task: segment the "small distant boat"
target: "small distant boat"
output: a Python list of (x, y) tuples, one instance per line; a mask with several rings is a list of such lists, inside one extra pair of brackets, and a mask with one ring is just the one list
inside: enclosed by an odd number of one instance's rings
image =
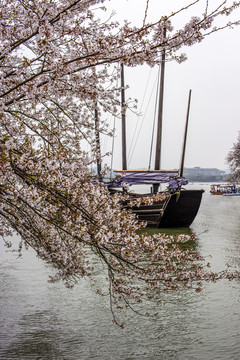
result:
[(235, 185), (236, 184), (212, 184), (211, 187), (210, 193), (213, 195), (217, 195), (232, 196), (236, 196), (240, 195), (240, 187)]
[(226, 193), (222, 195), (225, 196), (239, 196), (240, 194), (240, 192), (235, 192), (237, 193), (231, 192), (233, 193)]

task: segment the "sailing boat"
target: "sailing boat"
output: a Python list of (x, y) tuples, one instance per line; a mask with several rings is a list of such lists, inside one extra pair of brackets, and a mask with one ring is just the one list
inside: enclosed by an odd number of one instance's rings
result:
[[(172, 188), (169, 187), (167, 191), (158, 193), (164, 195), (164, 199), (155, 201), (151, 204), (145, 204), (146, 198), (154, 197), (155, 193), (145, 194), (131, 193), (129, 201), (140, 198), (144, 201), (139, 205), (133, 206), (131, 208), (136, 215), (139, 221), (147, 222), (147, 226), (162, 228), (168, 228), (189, 227), (195, 218), (199, 209), (204, 190), (188, 190), (181, 188), (182, 184), (186, 184), (187, 180), (178, 178), (178, 172), (174, 171), (161, 171), (157, 172), (153, 171), (148, 171), (144, 172), (140, 171), (128, 171), (122, 172), (122, 175), (113, 183), (113, 187), (121, 186), (123, 182), (130, 185), (143, 184), (152, 184), (167, 183), (171, 184)], [(124, 205), (128, 208), (128, 202)]]
[[(200, 206), (202, 197), (204, 190), (187, 190), (181, 187), (189, 182), (183, 176), (183, 171), (186, 143), (191, 93), (190, 89), (189, 96), (187, 118), (186, 122), (184, 140), (182, 159), (180, 172), (175, 170), (169, 171), (160, 170), (160, 156), (161, 148), (162, 126), (163, 95), (164, 85), (165, 53), (163, 50), (162, 57), (161, 76), (159, 102), (158, 117), (158, 125), (156, 145), (155, 164), (155, 170), (151, 171), (147, 171), (127, 170), (126, 149), (125, 113), (124, 77), (123, 65), (121, 65), (122, 109), (122, 170), (115, 173), (121, 173), (109, 188), (121, 187), (124, 182), (129, 185), (144, 184), (152, 184), (152, 192), (149, 194), (130, 194), (130, 199), (153, 197), (158, 191), (160, 183), (169, 183), (167, 192), (164, 192), (164, 198), (147, 205), (144, 201), (139, 205), (131, 207), (133, 212), (137, 215), (138, 220), (147, 222), (147, 226), (162, 228), (166, 228), (189, 227), (192, 223), (196, 216)], [(124, 205), (128, 206), (129, 202)]]

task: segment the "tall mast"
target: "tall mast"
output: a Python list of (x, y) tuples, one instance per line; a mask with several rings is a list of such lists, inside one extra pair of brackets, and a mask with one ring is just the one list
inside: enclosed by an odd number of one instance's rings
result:
[(121, 65), (121, 104), (122, 122), (122, 170), (127, 170), (127, 166), (126, 147), (126, 113), (125, 94), (124, 73), (124, 67), (122, 63)]
[(187, 114), (185, 128), (184, 138), (183, 149), (181, 162), (180, 171), (180, 177), (182, 177), (183, 176), (184, 162), (185, 157), (186, 143), (187, 138), (188, 124), (190, 108), (191, 96), (191, 90), (190, 88), (189, 93), (188, 106), (187, 110)]
[(101, 149), (100, 142), (99, 125), (99, 119), (97, 107), (97, 102), (95, 102), (95, 132), (96, 150), (96, 156), (97, 170), (98, 178), (100, 182), (102, 181), (101, 166)]
[[(162, 127), (163, 109), (163, 105), (164, 85), (165, 65), (165, 49), (163, 49), (161, 57), (161, 69), (160, 80), (159, 99), (158, 116), (157, 137), (156, 144), (155, 161), (155, 165), (154, 169), (156, 170), (160, 170), (161, 164), (161, 155), (162, 135)], [(166, 28), (164, 28), (163, 33), (164, 39), (166, 36)]]

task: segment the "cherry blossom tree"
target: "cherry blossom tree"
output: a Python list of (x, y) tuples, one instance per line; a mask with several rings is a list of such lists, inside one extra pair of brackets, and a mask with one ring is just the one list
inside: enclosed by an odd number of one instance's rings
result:
[[(136, 232), (144, 225), (138, 223), (131, 211), (121, 208), (122, 195), (109, 196), (108, 189), (89, 170), (91, 163), (98, 161), (107, 154), (100, 154), (94, 134), (96, 130), (95, 114), (99, 117), (97, 132), (111, 137), (111, 132), (104, 120), (106, 112), (117, 116), (120, 112), (119, 91), (116, 80), (119, 76), (119, 61), (128, 66), (135, 66), (146, 63), (151, 66), (159, 63), (159, 55), (164, 47), (168, 58), (182, 62), (186, 57), (179, 52), (182, 46), (191, 46), (203, 40), (205, 36), (221, 29), (213, 23), (220, 16), (227, 16), (240, 7), (240, 2), (222, 2), (214, 9), (210, 9), (206, 0), (203, 15), (191, 18), (181, 29), (174, 31), (171, 21), (174, 16), (199, 2), (194, 1), (168, 16), (163, 16), (154, 24), (143, 22), (143, 26), (138, 28), (126, 22), (121, 26), (112, 17), (103, 21), (99, 13), (104, 12), (103, 4), (109, 4), (104, 0), (2, 0), (0, 16), (0, 83), (0, 233), (7, 246), (11, 246), (9, 238), (15, 231), (20, 237), (19, 254), (23, 246), (31, 246), (38, 256), (56, 269), (56, 274), (51, 281), (63, 280), (67, 286), (72, 286), (80, 278), (86, 276), (94, 278), (95, 259), (101, 260), (109, 283), (108, 293), (115, 322), (114, 309), (135, 304), (147, 299), (158, 299), (162, 291), (193, 287), (200, 290), (202, 280), (215, 280), (222, 277), (235, 278), (239, 274), (226, 272), (215, 274), (207, 270), (202, 258), (191, 248), (183, 250), (181, 244), (189, 240), (189, 236), (176, 237), (160, 235), (149, 236), (145, 233)], [(221, 28), (239, 25), (237, 21), (225, 23)], [(86, 144), (91, 150), (93, 157), (86, 151)]]
[(235, 182), (239, 182), (240, 180), (240, 133), (239, 133), (236, 144), (235, 142), (232, 148), (229, 152), (227, 158), (227, 162), (229, 165), (231, 173), (229, 177), (229, 180)]

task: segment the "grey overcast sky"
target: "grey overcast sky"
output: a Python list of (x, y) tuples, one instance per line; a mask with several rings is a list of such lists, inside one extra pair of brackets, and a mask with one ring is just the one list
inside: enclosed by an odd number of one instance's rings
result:
[[(164, 102), (162, 155), (161, 168), (166, 169), (179, 168), (187, 108), (189, 89), (192, 89), (192, 97), (189, 122), (189, 127), (185, 160), (185, 167), (215, 167), (221, 169), (227, 169), (226, 158), (227, 154), (237, 139), (240, 126), (240, 26), (228, 30), (224, 30), (209, 36), (200, 43), (181, 50), (187, 55), (188, 60), (181, 64), (170, 62), (166, 64)], [(125, 68), (125, 83), (130, 86), (126, 93), (126, 98), (139, 98), (138, 106), (143, 116), (138, 117), (129, 111), (127, 113), (128, 139), (128, 168), (134, 169), (148, 167), (152, 126), (153, 122), (156, 91), (154, 87), (158, 71), (158, 67), (151, 69), (145, 65), (137, 68)], [(125, 19), (129, 20), (132, 24), (141, 25), (143, 20), (146, 6), (146, 0), (112, 0), (106, 3), (108, 11), (116, 10), (115, 19), (121, 22)], [(149, 0), (147, 21), (153, 21), (158, 19), (163, 15), (168, 15), (190, 2), (186, 0)], [(193, 16), (201, 15), (205, 11), (206, 0), (200, 0), (196, 6), (175, 17), (173, 24), (175, 29), (181, 27)], [(118, 119), (113, 162), (113, 168), (121, 168), (120, 142), (121, 138), (120, 124)], [(222, 18), (218, 24), (222, 24), (240, 17), (240, 8), (232, 18)], [(210, 0), (211, 6), (221, 4), (221, 0)], [(138, 134), (138, 141), (132, 140), (134, 134)]]

